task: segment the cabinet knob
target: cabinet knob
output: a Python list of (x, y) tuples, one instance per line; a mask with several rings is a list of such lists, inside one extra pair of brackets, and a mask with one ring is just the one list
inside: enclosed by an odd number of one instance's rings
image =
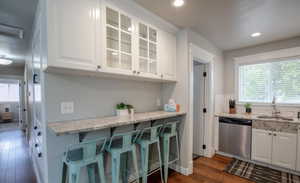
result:
[(101, 67), (99, 64), (97, 67), (98, 70), (102, 68)]
[(134, 75), (136, 72), (134, 69), (133, 71)]
[(273, 136), (277, 136), (278, 135), (274, 133)]
[(38, 147), (38, 144), (35, 144), (35, 147)]
[(36, 126), (34, 126), (34, 130), (37, 130), (38, 127)]
[(163, 74), (161, 74), (161, 78), (163, 78)]
[(137, 74), (140, 74), (140, 72), (137, 72)]
[(37, 136), (41, 136), (41, 132), (39, 132), (38, 131)]
[(42, 153), (38, 153), (38, 157), (41, 158), (42, 157)]
[(269, 133), (269, 135), (272, 135), (272, 133)]

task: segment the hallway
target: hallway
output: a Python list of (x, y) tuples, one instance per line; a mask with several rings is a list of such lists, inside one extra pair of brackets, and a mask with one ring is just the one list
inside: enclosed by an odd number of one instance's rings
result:
[(32, 165), (28, 151), (28, 146), (25, 140), (24, 134), (19, 130), (12, 130), (10, 131), (0, 132), (0, 183), (36, 183), (36, 181)]

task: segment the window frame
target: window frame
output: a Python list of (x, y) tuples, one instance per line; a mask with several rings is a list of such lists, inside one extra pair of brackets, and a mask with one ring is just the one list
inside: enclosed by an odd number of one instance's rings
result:
[(0, 79), (0, 84), (15, 85), (19, 86), (18, 87), (18, 100), (13, 100), (15, 101), (9, 100), (7, 100), (3, 101), (5, 100), (1, 101), (0, 99), (0, 103), (20, 103), (21, 99), (20, 93), (21, 95), (21, 90), (20, 83), (18, 82), (14, 83), (14, 82), (9, 83), (11, 82), (1, 82), (1, 81)]
[[(275, 62), (281, 61), (290, 58), (299, 58), (300, 56), (300, 47), (295, 47), (293, 48), (285, 49), (262, 53), (254, 55), (250, 55), (241, 57), (235, 57), (234, 60), (234, 95), (237, 100), (237, 104), (240, 105), (247, 103), (248, 102), (240, 101), (239, 91), (240, 92), (239, 84), (240, 80), (239, 75), (239, 67), (243, 65), (250, 65), (266, 63)], [(278, 106), (295, 107), (300, 107), (300, 103), (277, 103)], [(261, 106), (270, 106), (272, 102), (250, 102), (254, 105)]]

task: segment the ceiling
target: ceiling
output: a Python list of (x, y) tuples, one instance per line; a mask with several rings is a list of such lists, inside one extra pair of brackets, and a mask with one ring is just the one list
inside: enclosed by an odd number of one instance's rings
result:
[[(289, 38), (300, 35), (300, 23), (299, 19), (300, 15), (300, 0), (185, 0), (185, 6), (178, 8), (172, 7), (172, 0), (134, 0), (147, 9), (180, 28), (189, 28), (199, 33), (212, 42), (218, 47), (223, 50), (230, 50), (264, 43)], [(262, 32), (262, 37), (252, 38), (250, 35), (255, 32)]]
[(0, 23), (9, 25), (19, 27), (24, 29), (24, 38), (23, 40), (10, 37), (6, 36), (0, 34), (0, 56), (4, 56), (13, 60), (14, 62), (11, 66), (17, 66), (24, 65), (25, 56), (27, 53), (30, 39), (31, 35), (31, 31), (33, 23), (35, 10), (38, 0), (0, 0)]

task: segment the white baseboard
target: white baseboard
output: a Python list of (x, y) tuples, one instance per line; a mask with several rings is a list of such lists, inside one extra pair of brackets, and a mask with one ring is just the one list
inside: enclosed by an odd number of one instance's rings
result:
[(186, 176), (191, 175), (193, 172), (193, 162), (190, 162), (190, 163), (188, 168), (180, 166), (180, 165), (173, 163), (175, 164), (171, 164), (170, 163), (169, 168), (177, 172)]

